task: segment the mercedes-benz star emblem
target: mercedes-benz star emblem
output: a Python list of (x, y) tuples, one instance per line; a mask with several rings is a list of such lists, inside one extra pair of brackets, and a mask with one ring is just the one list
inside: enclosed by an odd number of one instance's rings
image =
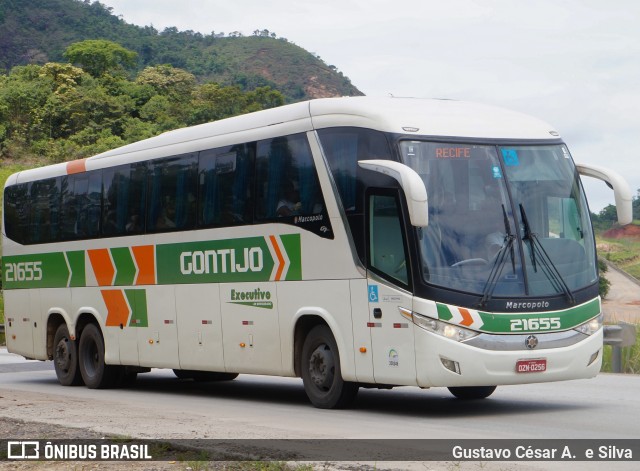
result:
[(536, 348), (539, 342), (537, 337), (533, 335), (529, 335), (525, 340), (525, 344), (528, 349), (532, 349)]

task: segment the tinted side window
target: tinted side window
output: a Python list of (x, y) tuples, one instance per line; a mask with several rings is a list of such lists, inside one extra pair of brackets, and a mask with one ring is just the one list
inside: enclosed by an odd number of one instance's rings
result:
[(30, 208), (30, 216), (28, 238), (28, 243), (45, 243), (58, 241), (59, 235), (59, 229), (61, 198), (61, 178), (52, 178), (31, 183), (29, 188)]
[(369, 202), (369, 259), (371, 267), (387, 278), (397, 281), (404, 285), (408, 285), (409, 278), (408, 274), (407, 261), (401, 218), (397, 198), (393, 196), (379, 195), (371, 195)]
[(256, 143), (249, 143), (200, 152), (199, 198), (200, 202), (198, 221), (199, 226), (204, 227), (247, 224), (252, 222), (253, 197), (253, 178)]
[(197, 153), (152, 161), (150, 164), (148, 180), (149, 184), (149, 203), (147, 211), (147, 232), (156, 232), (191, 229), (195, 227), (197, 196), (197, 170), (198, 166)]
[(362, 202), (361, 198), (357, 198), (358, 190), (357, 176), (359, 169), (357, 162), (361, 160), (377, 159), (388, 160), (392, 159), (390, 148), (385, 136), (382, 132), (357, 128), (331, 128), (318, 131), (322, 146), (346, 213), (362, 212), (361, 206)]
[(145, 163), (136, 163), (138, 164), (127, 165), (105, 169), (103, 171), (103, 201), (102, 232), (104, 236), (112, 236), (134, 234), (139, 234), (144, 231), (145, 211)]
[(309, 146), (305, 134), (280, 137), (258, 142), (256, 169), (258, 182), (256, 192), (257, 196), (256, 215), (257, 219), (262, 220), (275, 219), (284, 217), (317, 215), (322, 213), (324, 209), (324, 204), (316, 171)]
[(5, 225), (4, 230), (9, 238), (19, 243), (24, 244), (28, 243), (28, 236), (30, 207), (28, 196), (29, 184), (20, 184), (6, 188), (4, 196), (4, 219)]
[(99, 236), (100, 227), (102, 180), (100, 170), (68, 176), (62, 180), (62, 208), (60, 229), (61, 233), (61, 240), (71, 240), (91, 238)]

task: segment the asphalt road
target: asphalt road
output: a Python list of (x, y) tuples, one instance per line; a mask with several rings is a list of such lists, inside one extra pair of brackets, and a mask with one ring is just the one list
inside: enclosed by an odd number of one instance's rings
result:
[[(0, 417), (76, 427), (80, 439), (84, 430), (142, 438), (171, 439), (199, 438), (348, 439), (509, 439), (595, 439), (640, 439), (640, 376), (603, 374), (594, 379), (555, 383), (500, 387), (488, 400), (465, 402), (456, 400), (444, 389), (422, 390), (410, 387), (388, 390), (361, 390), (355, 408), (348, 410), (318, 410), (308, 404), (300, 379), (242, 375), (234, 381), (223, 383), (199, 383), (176, 379), (170, 370), (156, 370), (140, 376), (133, 387), (117, 390), (90, 390), (83, 387), (63, 387), (58, 384), (50, 362), (14, 362), (14, 357), (0, 351)], [(526, 469), (599, 469), (603, 466), (613, 469), (637, 469), (637, 463), (582, 463), (571, 468), (562, 463), (543, 463), (527, 463)], [(493, 463), (488, 469), (513, 469), (502, 463)], [(416, 469), (448, 469), (428, 467)]]

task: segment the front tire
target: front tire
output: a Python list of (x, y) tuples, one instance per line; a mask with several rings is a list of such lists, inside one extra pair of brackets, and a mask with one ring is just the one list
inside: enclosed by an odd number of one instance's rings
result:
[(449, 391), (458, 399), (467, 400), (483, 399), (489, 396), (496, 390), (497, 386), (478, 386), (476, 387), (448, 387)]
[(66, 386), (72, 386), (81, 385), (83, 380), (80, 372), (78, 358), (78, 346), (76, 341), (71, 339), (66, 324), (61, 324), (56, 331), (54, 338), (54, 345), (53, 358), (56, 375), (61, 385)]
[(79, 344), (79, 366), (82, 377), (86, 386), (91, 389), (103, 389), (115, 386), (120, 378), (121, 370), (119, 366), (106, 365), (104, 361), (104, 354), (105, 352), (104, 341), (100, 330), (96, 324), (88, 324), (82, 332)]
[(345, 408), (353, 402), (358, 392), (358, 383), (346, 382), (342, 379), (339, 353), (336, 342), (328, 326), (324, 325), (318, 325), (311, 330), (304, 341), (301, 358), (301, 374), (306, 394), (315, 407), (324, 409)]

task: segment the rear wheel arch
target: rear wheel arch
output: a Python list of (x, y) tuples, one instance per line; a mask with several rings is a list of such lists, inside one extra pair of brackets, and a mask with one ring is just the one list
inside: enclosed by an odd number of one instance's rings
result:
[[(46, 326), (46, 353), (49, 360), (54, 360), (54, 351), (55, 347), (54, 342), (55, 336), (58, 329), (61, 325), (65, 324), (69, 327), (69, 323), (63, 314), (59, 312), (53, 312), (49, 314)], [(75, 336), (72, 337), (75, 339)]]

